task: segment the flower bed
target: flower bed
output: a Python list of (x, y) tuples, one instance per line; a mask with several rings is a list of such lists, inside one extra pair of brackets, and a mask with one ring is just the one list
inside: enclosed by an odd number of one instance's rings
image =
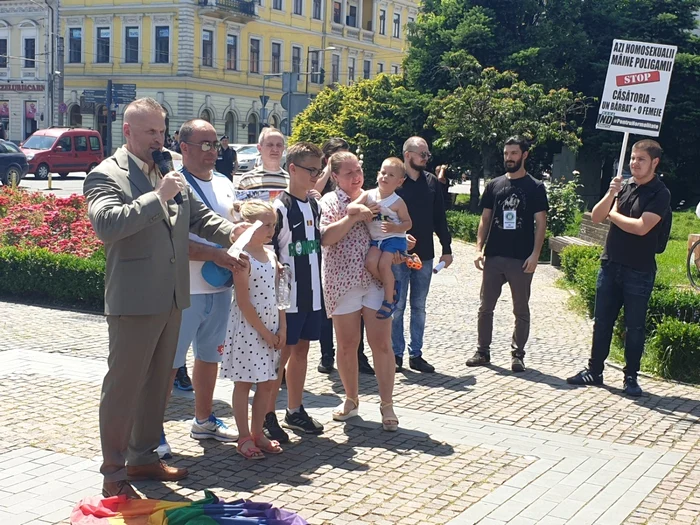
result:
[(65, 198), (2, 187), (0, 191), (0, 295), (18, 299), (98, 310), (103, 309), (104, 283), (104, 252), (102, 243), (96, 236), (87, 217), (87, 205), (84, 197), (76, 195)]

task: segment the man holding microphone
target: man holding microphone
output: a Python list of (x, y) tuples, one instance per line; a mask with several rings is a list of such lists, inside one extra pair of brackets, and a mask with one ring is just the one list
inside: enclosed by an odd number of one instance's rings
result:
[(662, 150), (657, 141), (646, 139), (633, 144), (630, 162), (631, 180), (624, 185), (621, 174), (614, 178), (607, 193), (592, 210), (593, 223), (601, 223), (607, 218), (610, 224), (597, 281), (592, 348), (587, 368), (566, 380), (571, 385), (602, 385), (604, 364), (609, 352), (614, 326), (621, 309), (624, 305), (625, 344), (624, 393), (636, 397), (641, 396), (642, 392), (637, 380), (645, 339), (646, 311), (654, 283), (656, 270), (655, 255), (659, 250), (660, 239), (664, 234), (662, 218), (670, 211), (670, 192), (655, 173), (661, 157)]
[[(221, 245), (230, 246), (233, 237), (242, 232), (245, 226), (237, 226), (217, 215), (195, 198), (178, 172), (162, 173), (154, 163), (153, 154), (163, 148), (165, 129), (165, 111), (154, 99), (142, 98), (131, 103), (125, 111), (123, 129), (127, 144), (89, 173), (84, 184), (84, 194), (88, 202), (88, 215), (98, 238), (104, 242), (106, 258), (105, 285), (105, 311), (109, 334), (108, 370), (103, 383), (99, 413), (103, 461), (101, 472), (104, 476), (103, 497), (123, 495), (133, 500), (140, 497), (126, 480), (144, 480), (177, 481), (189, 475), (186, 469), (172, 467), (159, 460), (156, 449), (159, 444), (167, 394), (172, 385), (171, 372), (178, 339), (182, 310), (190, 305), (188, 239), (189, 232)], [(247, 261), (238, 259), (230, 264), (233, 271), (247, 270)]]

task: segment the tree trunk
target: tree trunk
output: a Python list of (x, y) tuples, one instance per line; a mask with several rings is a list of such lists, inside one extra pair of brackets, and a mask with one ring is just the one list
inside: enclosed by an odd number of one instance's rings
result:
[(611, 181), (614, 175), (613, 172), (614, 160), (611, 156), (606, 156), (602, 166), (600, 182), (600, 187), (599, 192), (601, 200), (607, 192)]
[(482, 158), (482, 170), (473, 170), (471, 177), (470, 204), (470, 212), (474, 213), (478, 213), (479, 208), (480, 192), (479, 182), (480, 180), (480, 171), (482, 172), (485, 181), (491, 174), (491, 157), (488, 148), (482, 148), (481, 156)]

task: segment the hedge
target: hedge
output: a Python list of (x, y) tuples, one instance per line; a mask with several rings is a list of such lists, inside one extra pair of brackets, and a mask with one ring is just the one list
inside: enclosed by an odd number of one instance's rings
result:
[(104, 291), (105, 263), (101, 252), (87, 259), (68, 254), (56, 254), (42, 248), (20, 249), (4, 245), (0, 250), (0, 295), (64, 306), (77, 307), (101, 312), (104, 304)]
[[(684, 381), (700, 382), (700, 326), (700, 295), (688, 289), (671, 288), (668, 284), (656, 280), (649, 302), (646, 320), (646, 342), (648, 370), (664, 377)], [(595, 296), (597, 276), (600, 265), (599, 259), (601, 247), (571, 246), (564, 249), (561, 254), (562, 267), (566, 281), (574, 287), (585, 303), (590, 317), (594, 317)], [(624, 346), (624, 334), (623, 312), (620, 312), (615, 330), (615, 337), (619, 345)]]

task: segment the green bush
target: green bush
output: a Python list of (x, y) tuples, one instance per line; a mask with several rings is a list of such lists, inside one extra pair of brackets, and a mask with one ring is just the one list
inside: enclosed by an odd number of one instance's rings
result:
[(567, 280), (573, 283), (575, 280), (575, 274), (580, 264), (585, 260), (593, 260), (599, 263), (600, 256), (602, 252), (602, 247), (598, 246), (586, 246), (570, 245), (562, 250), (560, 255), (561, 259), (561, 267)]
[(102, 310), (104, 302), (104, 281), (105, 273), (104, 256), (94, 255), (90, 260), (67, 254), (56, 254), (40, 248), (23, 250), (12, 247), (0, 247), (0, 295), (45, 302), (66, 306), (72, 306), (94, 310)]
[(600, 263), (597, 259), (581, 258), (574, 276), (573, 283), (580, 296), (584, 301), (590, 318), (592, 318), (594, 314), (596, 290), (597, 278), (600, 267)]
[(577, 178), (569, 182), (553, 180), (548, 190), (548, 194), (549, 210), (547, 216), (547, 228), (555, 236), (563, 235), (569, 226), (575, 221), (578, 214), (583, 203), (577, 192), (580, 185)]
[(654, 335), (647, 346), (647, 351), (649, 355), (649, 360), (652, 364), (653, 372), (663, 377), (682, 381), (696, 383), (700, 382), (700, 326), (696, 323), (685, 322), (673, 317), (665, 317), (658, 324)]
[(447, 210), (447, 219), (448, 227), (453, 237), (469, 242), (476, 242), (479, 223), (480, 219), (480, 215), (470, 214), (463, 212), (451, 210)]
[(655, 287), (650, 298), (647, 314), (646, 326), (648, 335), (666, 318), (673, 318), (679, 321), (689, 323), (696, 323), (700, 322), (700, 294), (690, 290), (682, 289), (670, 288), (660, 282)]

